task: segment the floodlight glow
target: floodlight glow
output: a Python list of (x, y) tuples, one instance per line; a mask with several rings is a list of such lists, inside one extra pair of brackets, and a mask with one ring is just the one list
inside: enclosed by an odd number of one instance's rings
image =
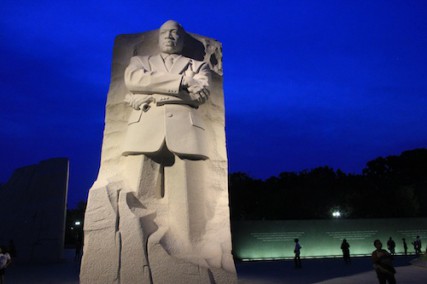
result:
[(333, 211), (332, 215), (334, 218), (338, 218), (341, 217), (341, 213), (338, 211)]
[(82, 223), (79, 221), (75, 221), (75, 225), (78, 226)]

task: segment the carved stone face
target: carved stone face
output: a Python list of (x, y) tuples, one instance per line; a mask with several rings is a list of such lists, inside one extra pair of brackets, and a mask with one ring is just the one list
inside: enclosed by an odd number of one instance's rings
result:
[(179, 53), (182, 51), (184, 43), (184, 31), (182, 27), (175, 21), (169, 20), (162, 25), (159, 32), (159, 47), (161, 52), (170, 54), (174, 54)]

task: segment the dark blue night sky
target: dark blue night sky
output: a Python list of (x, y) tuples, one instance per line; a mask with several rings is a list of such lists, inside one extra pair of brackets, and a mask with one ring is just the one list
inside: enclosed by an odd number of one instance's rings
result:
[(396, 155), (403, 151), (427, 146), (427, 2), (402, 0), (322, 1), (315, 0), (213, 1), (103, 1), (87, 0), (83, 1), (3, 0), (0, 9), (0, 80), (1, 100), (0, 125), (0, 181), (6, 182), (14, 169), (53, 157), (70, 157), (69, 207), (73, 207), (80, 200), (86, 199), (88, 190), (96, 178), (100, 160), (105, 103), (108, 90), (113, 41), (116, 35), (157, 29), (165, 20), (174, 19), (183, 24), (187, 31), (214, 38), (223, 43), (224, 85), (226, 109), (226, 129), (230, 172), (243, 171), (256, 178), (266, 178), (284, 171), (299, 171), (325, 165), (351, 173), (361, 172), (366, 162), (379, 156)]

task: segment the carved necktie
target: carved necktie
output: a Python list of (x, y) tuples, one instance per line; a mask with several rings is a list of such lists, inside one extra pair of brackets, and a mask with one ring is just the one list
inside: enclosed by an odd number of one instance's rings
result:
[(165, 64), (168, 71), (170, 71), (173, 65), (174, 59), (172, 55), (170, 55), (166, 57), (165, 60)]

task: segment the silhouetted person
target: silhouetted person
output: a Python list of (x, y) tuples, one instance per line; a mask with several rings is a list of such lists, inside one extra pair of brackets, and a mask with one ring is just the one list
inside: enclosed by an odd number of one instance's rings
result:
[(346, 239), (343, 239), (342, 243), (341, 244), (341, 249), (343, 254), (343, 258), (345, 263), (349, 263), (351, 262), (350, 257), (350, 246)]
[(419, 256), (421, 253), (421, 248), (422, 246), (420, 236), (417, 236), (415, 241), (412, 243), (415, 251), (416, 256)]
[(295, 255), (294, 260), (295, 268), (300, 268), (302, 267), (301, 262), (300, 255), (300, 251), (302, 247), (299, 243), (299, 241), (300, 240), (296, 239), (293, 241), (295, 242), (294, 253)]
[(394, 239), (393, 241), (391, 236), (387, 242), (387, 245), (388, 249), (392, 255), (395, 255), (395, 249), (396, 243), (395, 245)]
[(404, 254), (407, 255), (408, 249), (407, 242), (406, 244), (406, 239), (404, 238), (402, 238), (404, 251)]
[(11, 261), (11, 257), (9, 253), (4, 250), (4, 249), (0, 247), (0, 284), (3, 284), (4, 282), (4, 276), (6, 268), (7, 268)]
[(373, 266), (375, 270), (380, 284), (386, 284), (387, 281), (390, 284), (395, 284), (396, 282), (394, 275), (396, 272), (392, 264), (393, 256), (389, 253), (386, 250), (382, 249), (382, 242), (378, 239), (374, 241), (374, 245), (376, 249), (372, 253), (372, 258)]

